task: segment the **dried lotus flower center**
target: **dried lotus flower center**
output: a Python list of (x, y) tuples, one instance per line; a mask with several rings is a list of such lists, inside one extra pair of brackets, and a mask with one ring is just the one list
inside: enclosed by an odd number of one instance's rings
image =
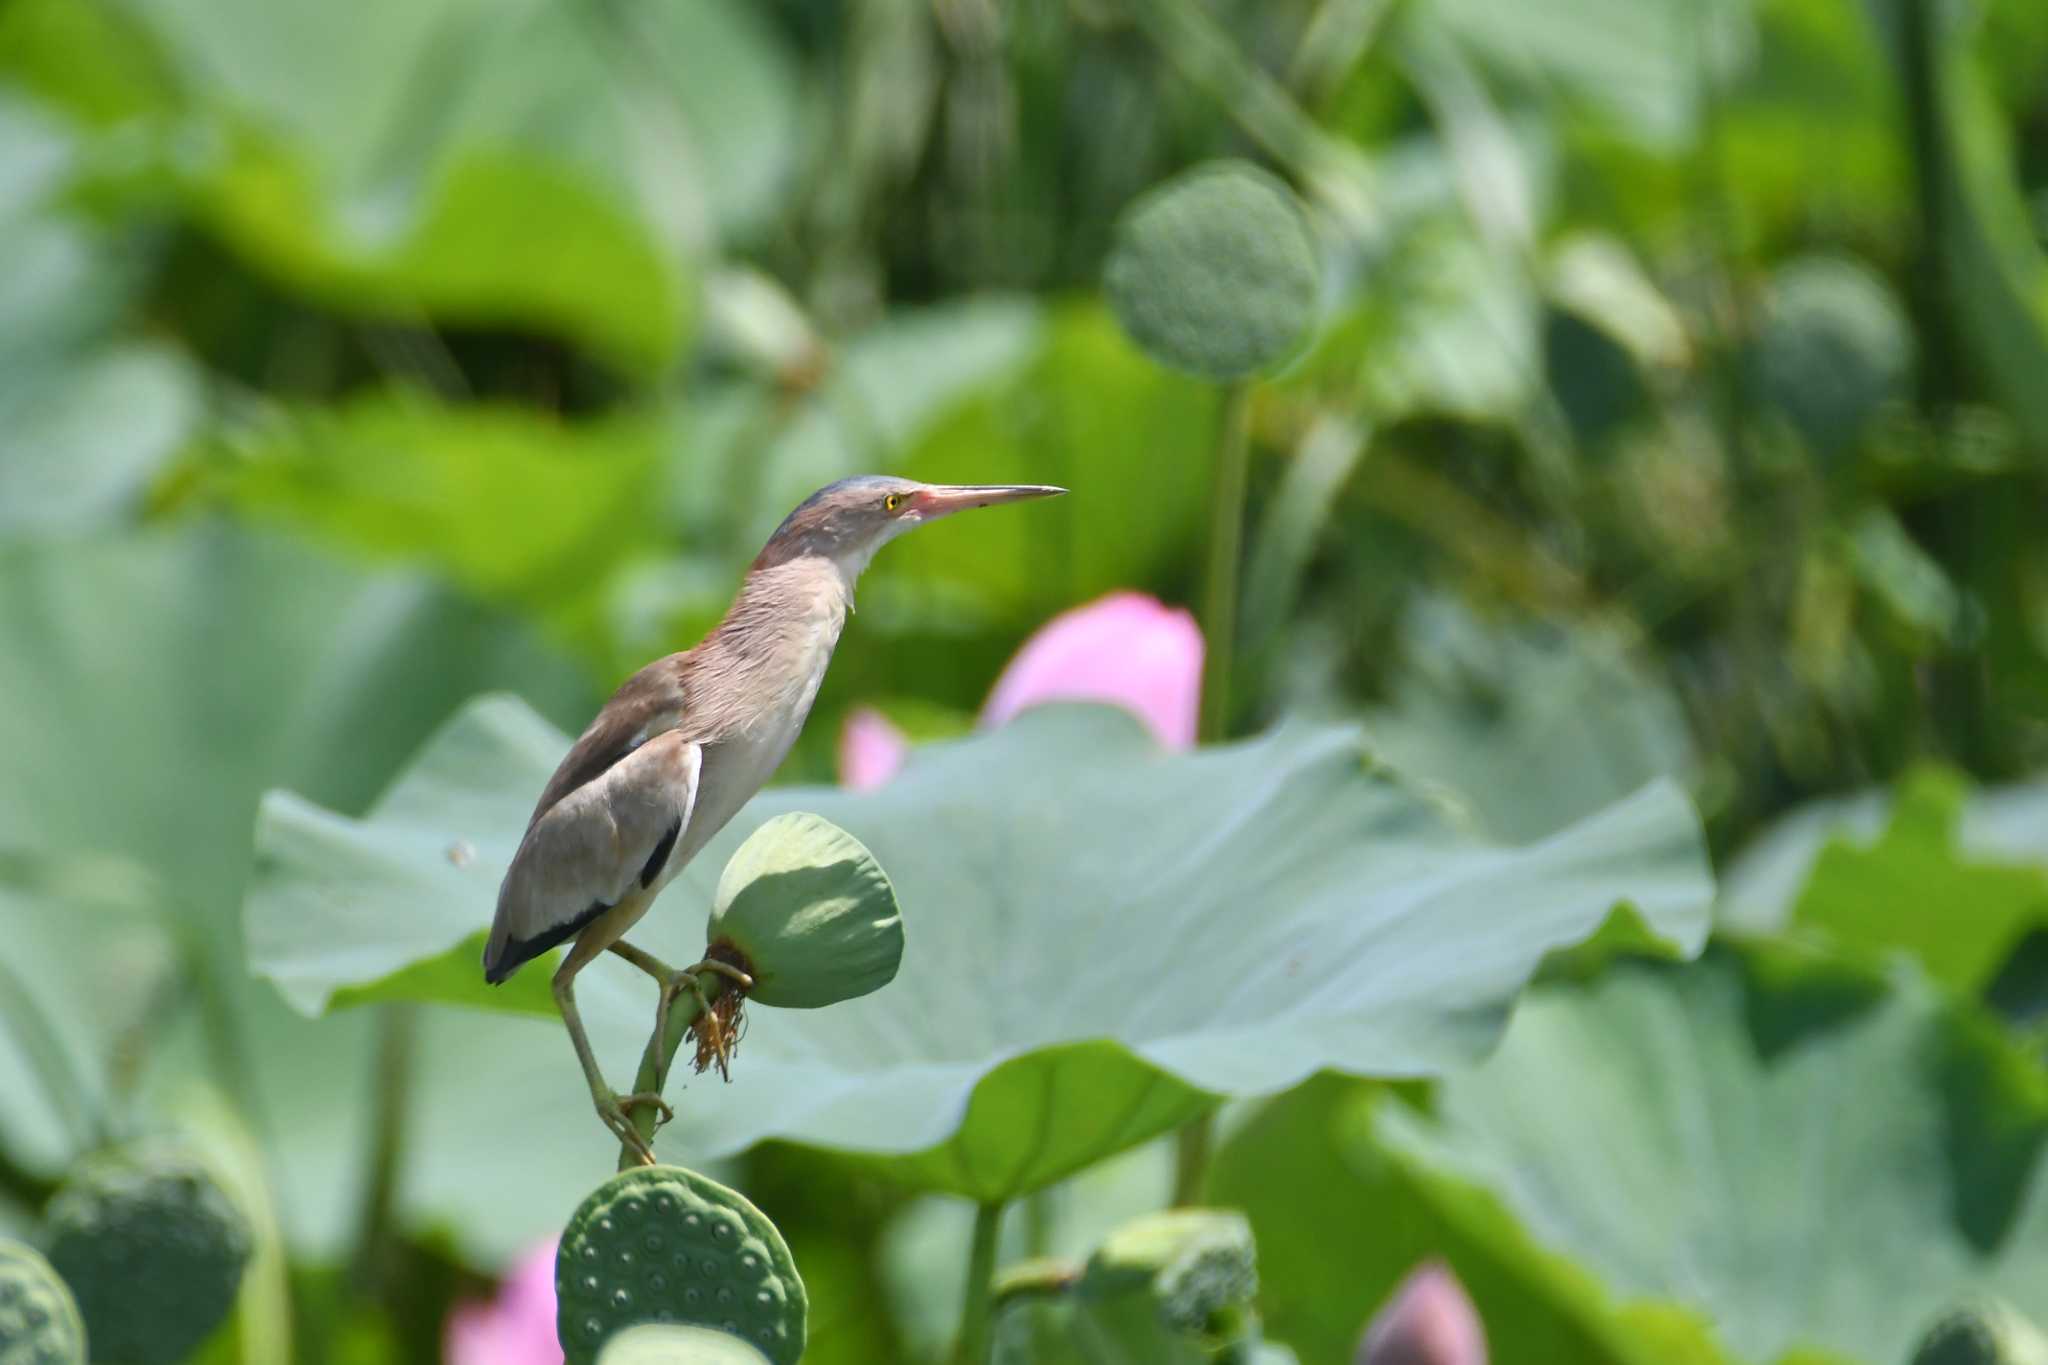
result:
[[(690, 1026), (689, 1035), (695, 1041), (694, 1070), (700, 1075), (714, 1066), (723, 1080), (730, 1081), (730, 1065), (745, 1031), (745, 991), (734, 981), (719, 974), (706, 974), (707, 994), (711, 996), (710, 1008)], [(750, 977), (755, 975), (753, 964), (743, 952), (728, 939), (718, 939), (706, 949), (705, 960), (723, 963)]]

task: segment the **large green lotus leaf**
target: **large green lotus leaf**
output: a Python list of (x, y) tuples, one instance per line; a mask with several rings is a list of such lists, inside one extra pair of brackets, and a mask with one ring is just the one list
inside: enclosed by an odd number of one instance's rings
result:
[(0, 725), (0, 750), (27, 780), (0, 784), (0, 827), (11, 847), (119, 853), (150, 869), (210, 923), (234, 928), (247, 864), (247, 834), (263, 786), (286, 781), (341, 809), (360, 809), (426, 733), (481, 681), (516, 681), (554, 714), (567, 714), (586, 693), (584, 682), (525, 635), (410, 576), (371, 575), (282, 540), (204, 525), (110, 541), (0, 551)]
[[(794, 147), (795, 90), (781, 54), (749, 10), (721, 5), (563, 6), (540, 0), (435, 0), (344, 9), (296, 0), (110, 0), (110, 8), (140, 34), (175, 88), (174, 109), (153, 121), (178, 150), (165, 158), (193, 215), (260, 270), (345, 312), (524, 327), (569, 336), (635, 373), (656, 373), (679, 353), (694, 305), (693, 269), (714, 228), (757, 223), (787, 183)], [(90, 107), (108, 64), (128, 59), (127, 45), (87, 42), (38, 68), (45, 91)]]
[(1489, 626), (1453, 597), (1424, 598), (1403, 621), (1402, 666), (1392, 677), (1390, 703), (1367, 714), (1370, 739), (1403, 774), (1442, 782), (1456, 792), (1490, 834), (1513, 840), (1539, 837), (1595, 812), (1658, 776), (1682, 777), (1693, 765), (1683, 711), (1668, 687), (1608, 633), (1541, 623)]
[(1917, 976), (1884, 977), (1784, 948), (1723, 949), (1684, 967), (1632, 964), (1585, 985), (1540, 987), (1525, 998), (1500, 1049), (1481, 1066), (1443, 1080), (1430, 1119), (1396, 1103), (1375, 1109), (1368, 1143), (1405, 1167), (1440, 1216), (1469, 1235), (1499, 1238), (1518, 1225), (1532, 1245), (1577, 1262), (1615, 1303), (1677, 1304), (1710, 1320), (1730, 1360), (1768, 1363), (1800, 1348), (1866, 1361), (1904, 1360), (1923, 1331), (1959, 1298), (1980, 1292), (2001, 1296), (2036, 1318), (2048, 1311), (2048, 1188), (2042, 1150), (2048, 1131), (2048, 1080), (1973, 1007), (1948, 1003)]
[(2048, 784), (2039, 781), (1973, 791), (1955, 774), (1930, 768), (1906, 776), (1896, 789), (1810, 803), (1786, 816), (1744, 850), (1731, 866), (1717, 918), (1730, 929), (1763, 934), (1794, 926), (1821, 932), (1840, 944), (1868, 951), (1903, 951), (1916, 957), (1933, 977), (1956, 989), (1974, 993), (1985, 986), (2019, 941), (2048, 918)]
[(0, 288), (0, 539), (75, 533), (112, 524), (133, 511), (149, 478), (187, 437), (199, 414), (197, 375), (188, 360), (166, 344), (120, 339), (114, 325), (139, 283), (139, 273), (105, 233), (54, 207), (77, 167), (73, 140), (5, 89), (0, 89), (0, 257), (10, 264)]
[[(160, 1030), (180, 949), (158, 910), (158, 890), (143, 870), (119, 860), (26, 855), (17, 850), (0, 855), (0, 925), (10, 946), (0, 966), (0, 1092), (9, 1098), (0, 1115), (0, 1143), (21, 1167), (41, 1171), (62, 1169), (75, 1149), (108, 1114), (112, 1063), (123, 1047), (135, 1045), (134, 1029)], [(80, 1009), (77, 1002), (90, 1000), (96, 1008)], [(90, 952), (79, 952), (80, 941), (90, 942)]]
[(634, 415), (576, 424), (515, 406), (448, 405), (426, 396), (393, 392), (358, 398), (336, 408), (288, 407), (235, 438), (232, 452), (207, 467), (218, 493), (249, 517), (303, 527), (338, 545), (426, 563), (481, 597), (520, 606), (565, 632), (597, 630), (603, 588), (626, 557), (647, 551), (657, 538), (652, 496), (660, 445), (653, 421)]
[(1261, 1262), (1260, 1308), (1271, 1335), (1294, 1346), (1311, 1365), (1349, 1361), (1369, 1317), (1420, 1262), (1437, 1257), (1451, 1266), (1481, 1312), (1492, 1360), (1501, 1365), (1667, 1365), (1683, 1361), (1720, 1362), (1696, 1325), (1673, 1313), (1613, 1314), (1587, 1276), (1531, 1247), (1518, 1228), (1478, 1233), (1442, 1216), (1404, 1166), (1362, 1140), (1370, 1109), (1387, 1092), (1384, 1084), (1323, 1075), (1272, 1101), (1227, 1140), (1212, 1168), (1209, 1202), (1244, 1209), (1252, 1220)]
[[(778, 1136), (867, 1154), (910, 1182), (985, 1199), (1019, 1194), (1162, 1131), (1224, 1095), (1270, 1093), (1326, 1066), (1383, 1075), (1425, 1075), (1483, 1052), (1496, 1038), (1507, 1008), (1546, 953), (1591, 937), (1619, 902), (1631, 902), (1658, 935), (1687, 951), (1699, 947), (1712, 888), (1692, 810), (1672, 786), (1658, 784), (1546, 841), (1515, 850), (1477, 845), (1427, 801), (1373, 767), (1355, 730), (1287, 727), (1261, 740), (1192, 755), (1162, 754), (1132, 718), (1105, 707), (1046, 707), (992, 733), (921, 749), (902, 776), (874, 794), (792, 788), (764, 793), (707, 848), (633, 937), (664, 960), (686, 962), (701, 948), (711, 881), (740, 839), (777, 812), (810, 809), (855, 834), (878, 858), (898, 891), (908, 944), (899, 977), (877, 994), (820, 1012), (757, 1011), (731, 1086), (710, 1103), (683, 1102), (665, 1141), (697, 1158)], [(486, 697), (449, 725), (366, 819), (351, 820), (284, 793), (266, 801), (247, 916), (255, 967), (304, 1010), (465, 945), (491, 917), (496, 888), (531, 805), (567, 740), (514, 700)], [(586, 972), (585, 1012), (613, 1068), (622, 1068), (651, 1019), (644, 985), (609, 961)], [(519, 1102), (572, 1104), (580, 1083), (558, 1042), (560, 1065), (532, 1073)]]
[[(1971, 857), (1958, 844), (1966, 787), (1956, 776), (1927, 771), (1901, 784), (1886, 830), (1867, 846), (1839, 840), (1822, 847), (1791, 915), (1794, 926), (1817, 930), (1839, 944), (1867, 950), (1902, 950), (1913, 955), (1934, 979), (1972, 995), (1985, 987), (2026, 932), (2048, 921), (2048, 870), (2038, 853), (2032, 863), (1989, 861)], [(2048, 810), (2041, 810), (2035, 828), (2036, 840), (2048, 832)]]
[[(367, 573), (283, 541), (200, 524), (128, 538), (0, 550), (0, 750), (19, 779), (0, 785), (3, 847), (48, 859), (107, 859), (140, 870), (146, 904), (199, 952), (198, 964), (213, 983), (153, 1029), (146, 1093), (167, 1100), (207, 1058), (195, 1020), (209, 1019), (206, 1045), (237, 1057), (220, 1075), (269, 1129), (290, 1224), (301, 1240), (331, 1245), (348, 1230), (370, 1076), (371, 1016), (311, 1027), (246, 975), (238, 914), (249, 863), (248, 834), (264, 787), (289, 781), (343, 809), (360, 809), (427, 732), (477, 686), (521, 686), (555, 715), (573, 715), (590, 701), (584, 680), (524, 633), (409, 576)], [(0, 896), (0, 936), (15, 946), (14, 971), (37, 982), (67, 1032), (97, 1056), (109, 991), (124, 989), (111, 933), (89, 932), (95, 901), (59, 889)], [(471, 1107), (502, 1081), (475, 1065), (476, 1035), (453, 1016), (422, 1028), (421, 1086)], [(545, 1125), (522, 1150), (533, 1160), (577, 1154), (573, 1143), (551, 1148)], [(53, 1154), (45, 1139), (23, 1134), (37, 1160)], [(8, 1137), (16, 1107), (0, 1105), (0, 1137)]]

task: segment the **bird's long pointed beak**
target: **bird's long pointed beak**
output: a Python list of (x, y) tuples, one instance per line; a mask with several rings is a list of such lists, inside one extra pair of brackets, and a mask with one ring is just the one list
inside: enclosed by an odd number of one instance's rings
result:
[(913, 505), (923, 520), (931, 520), (967, 509), (1062, 495), (1068, 491), (1064, 488), (1046, 485), (927, 485), (914, 495)]

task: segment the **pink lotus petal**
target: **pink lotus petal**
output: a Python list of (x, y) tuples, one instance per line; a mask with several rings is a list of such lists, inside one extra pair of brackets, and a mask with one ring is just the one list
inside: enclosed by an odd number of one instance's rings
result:
[(900, 770), (907, 758), (910, 743), (904, 733), (877, 710), (863, 706), (854, 708), (846, 715), (837, 746), (837, 763), (841, 785), (856, 791), (871, 790), (884, 784)]
[(1026, 641), (998, 679), (980, 718), (983, 725), (997, 726), (1031, 705), (1058, 700), (1099, 701), (1119, 705), (1137, 715), (1164, 745), (1177, 750), (1194, 745), (1203, 659), (1203, 639), (1192, 615), (1141, 593), (1122, 590), (1068, 611), (1048, 622)]
[(1429, 1261), (1411, 1273), (1369, 1324), (1356, 1357), (1356, 1365), (1487, 1365), (1487, 1349), (1480, 1318), (1458, 1279), (1442, 1262)]
[(493, 1301), (460, 1304), (449, 1314), (444, 1333), (444, 1365), (563, 1365), (564, 1357), (558, 1341), (556, 1321), (555, 1268), (556, 1242), (552, 1239), (529, 1250), (513, 1267)]

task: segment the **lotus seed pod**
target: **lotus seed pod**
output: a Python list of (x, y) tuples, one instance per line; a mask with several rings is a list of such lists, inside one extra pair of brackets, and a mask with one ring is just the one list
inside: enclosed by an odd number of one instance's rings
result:
[(1234, 380), (1275, 363), (1297, 347), (1313, 319), (1321, 277), (1316, 242), (1297, 199), (1284, 183), (1248, 163), (1227, 161), (1198, 166), (1141, 196), (1119, 219), (1104, 278), (1110, 304), (1130, 336), (1161, 364), (1216, 380)]
[(674, 1166), (641, 1166), (615, 1176), (586, 1198), (566, 1227), (556, 1257), (558, 1334), (568, 1365), (594, 1365), (616, 1337), (635, 1325), (650, 1323), (710, 1328), (739, 1338), (776, 1365), (794, 1365), (804, 1350), (806, 1294), (786, 1245), (773, 1224), (741, 1194), (697, 1173)]
[(754, 978), (748, 997), (765, 1005), (792, 1008), (820, 1007), (867, 994), (893, 980), (901, 960), (904, 936), (893, 889), (873, 855), (853, 837), (815, 814), (789, 813), (768, 821), (740, 846), (721, 874), (708, 929), (708, 956), (733, 960)]
[(1214, 1316), (1250, 1302), (1257, 1290), (1255, 1245), (1247, 1219), (1233, 1210), (1173, 1209), (1127, 1222), (1108, 1237), (1089, 1260), (1078, 1289), (1085, 1298), (1107, 1298), (1140, 1289), (1148, 1294), (1161, 1321), (1184, 1333), (1208, 1331)]
[(73, 1295), (55, 1269), (34, 1248), (0, 1238), (0, 1365), (87, 1365), (86, 1332)]
[(629, 1329), (612, 1338), (599, 1357), (598, 1365), (769, 1365), (768, 1357), (744, 1341), (725, 1332), (703, 1327), (661, 1324), (644, 1324)]
[(52, 1201), (44, 1218), (49, 1260), (71, 1287), (91, 1339), (94, 1365), (172, 1365), (183, 1360), (219, 1326), (233, 1307), (252, 1245), (245, 1217), (200, 1162), (171, 1149), (153, 1149), (107, 1155), (84, 1163)]
[(1785, 264), (1772, 276), (1763, 325), (1752, 352), (1751, 369), (1759, 390), (1787, 416), (1807, 443), (1824, 456), (1834, 456), (1858, 437), (1885, 400), (1901, 395), (1914, 363), (1912, 330), (1888, 284), (1874, 270), (1848, 258), (1806, 257)]
[(2048, 1340), (2033, 1323), (2006, 1304), (1993, 1300), (1983, 1300), (1959, 1306), (1940, 1319), (1924, 1338), (1913, 1359), (1913, 1365), (2048, 1365)]

